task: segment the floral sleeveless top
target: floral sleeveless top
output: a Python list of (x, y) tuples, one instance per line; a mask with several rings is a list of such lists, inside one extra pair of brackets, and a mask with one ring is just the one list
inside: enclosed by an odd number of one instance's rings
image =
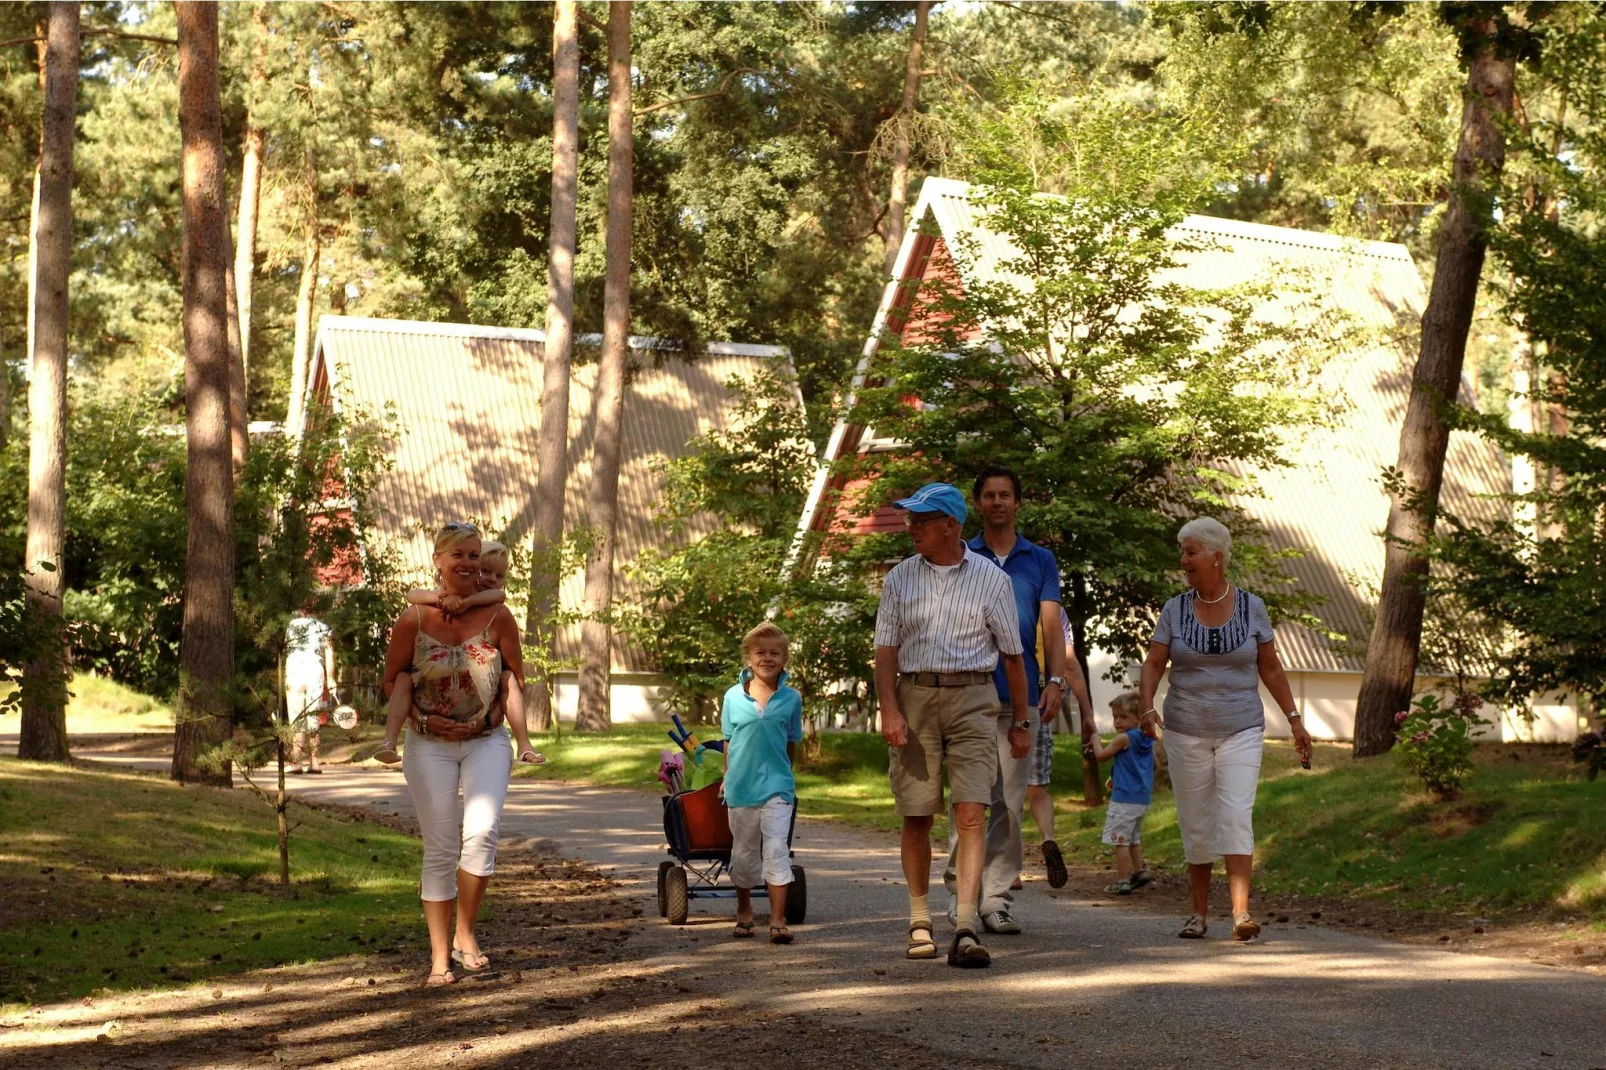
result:
[(415, 638), (411, 675), (413, 683), (412, 701), (420, 719), (433, 715), (464, 722), (484, 717), (493, 704), (502, 672), (502, 658), (488, 625), (480, 633), (460, 645), (448, 645), (427, 635), (420, 626)]

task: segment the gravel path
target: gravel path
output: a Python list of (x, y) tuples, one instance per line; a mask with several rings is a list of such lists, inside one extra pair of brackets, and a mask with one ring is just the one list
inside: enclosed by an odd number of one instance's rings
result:
[[(653, 922), (632, 942), (646, 966), (717, 1001), (763, 1017), (807, 1016), (813, 1023), (898, 1036), (922, 1054), (1031, 1067), (1227, 1067), (1248, 1063), (1293, 1068), (1567, 1068), (1606, 1070), (1606, 982), (1585, 974), (1466, 954), (1454, 954), (1322, 929), (1276, 926), (1256, 945), (1235, 946), (1217, 920), (1207, 941), (1183, 942), (1173, 936), (1179, 920), (1086, 900), (1032, 881), (1017, 902), (1023, 937), (992, 937), (993, 969), (957, 972), (940, 963), (910, 963), (901, 957), (904, 899), (892, 837), (801, 819), (794, 844), (809, 877), (809, 918), (790, 949), (727, 938), (734, 906), (727, 901), (697, 902), (685, 927)], [(542, 781), (516, 780), (507, 805), (503, 831), (609, 870), (652, 914), (656, 864), (663, 856), (659, 799), (650, 795)], [(296, 790), (322, 799), (404, 813), (410, 809), (401, 775), (389, 770), (352, 768), (298, 781)], [(795, 1065), (839, 1065), (829, 1051)]]

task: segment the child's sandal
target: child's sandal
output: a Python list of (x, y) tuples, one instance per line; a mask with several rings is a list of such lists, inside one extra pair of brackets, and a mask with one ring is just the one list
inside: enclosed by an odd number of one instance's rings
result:
[(1130, 880), (1120, 880), (1105, 887), (1105, 892), (1117, 895), (1130, 895), (1135, 887)]
[(538, 765), (545, 764), (547, 760), (542, 753), (531, 750), (525, 750), (519, 754), (519, 761), (527, 764)]
[(376, 760), (387, 765), (397, 764), (402, 760), (396, 744), (387, 742), (373, 755)]

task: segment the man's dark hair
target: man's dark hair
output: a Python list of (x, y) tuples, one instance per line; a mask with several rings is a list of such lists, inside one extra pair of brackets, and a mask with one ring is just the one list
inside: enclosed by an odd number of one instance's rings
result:
[(1022, 501), (1022, 492), (1020, 480), (1012, 470), (1001, 466), (991, 466), (982, 470), (977, 476), (973, 486), (973, 499), (979, 501), (980, 495), (987, 481), (994, 478), (1006, 478), (1011, 482), (1017, 503)]

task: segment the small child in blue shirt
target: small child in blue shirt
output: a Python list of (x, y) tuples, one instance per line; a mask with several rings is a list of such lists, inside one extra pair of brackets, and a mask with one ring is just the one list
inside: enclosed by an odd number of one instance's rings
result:
[(794, 760), (796, 744), (803, 740), (801, 696), (784, 681), (790, 641), (780, 627), (767, 622), (752, 629), (742, 640), (744, 666), (739, 681), (724, 694), (720, 727), (726, 743), (723, 789), (733, 840), (729, 873), (737, 891), (738, 919), (733, 937), (752, 938), (754, 925), (751, 891), (761, 880), (768, 886), (770, 913), (769, 937), (772, 944), (789, 944), (794, 940), (784, 920), (787, 889), (793, 879), (789, 841), (795, 802)]
[(1140, 730), (1139, 694), (1129, 690), (1110, 702), (1117, 735), (1107, 747), (1095, 742), (1090, 748), (1098, 760), (1113, 759), (1112, 792), (1101, 842), (1115, 847), (1118, 880), (1105, 891), (1124, 896), (1152, 881), (1144, 866), (1141, 850), (1141, 826), (1151, 802), (1154, 773), (1153, 750), (1155, 743)]

